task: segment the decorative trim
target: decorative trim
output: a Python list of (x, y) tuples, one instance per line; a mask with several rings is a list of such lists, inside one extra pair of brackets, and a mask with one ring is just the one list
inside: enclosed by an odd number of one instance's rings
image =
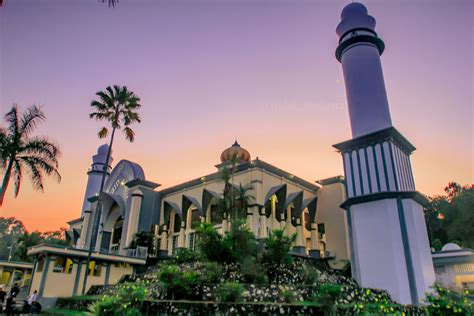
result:
[(150, 189), (154, 189), (160, 186), (160, 184), (149, 181), (148, 180), (134, 179), (124, 184), (129, 188), (131, 188), (135, 186), (142, 186)]
[(370, 43), (375, 45), (375, 46), (378, 50), (381, 56), (385, 48), (385, 44), (384, 43), (380, 38), (372, 36), (366, 35), (358, 35), (343, 41), (338, 46), (335, 52), (336, 59), (340, 62), (341, 62), (342, 56), (347, 48), (352, 45), (358, 43)]
[(357, 28), (351, 29), (342, 34), (340, 37), (339, 43), (341, 43), (342, 39), (350, 33), (360, 31), (366, 31), (371, 33), (375, 36), (377, 37), (378, 36), (376, 32), (373, 30), (369, 28), (365, 28), (361, 27), (363, 28)]
[(418, 303), (418, 296), (415, 275), (412, 256), (409, 241), (407, 229), (406, 224), (405, 213), (403, 207), (402, 197), (400, 195), (397, 199), (397, 205), (400, 224), (402, 241), (403, 245), (405, 261), (407, 269), (407, 274), (410, 291), (411, 300), (413, 305)]
[(368, 195), (361, 196), (350, 198), (340, 205), (340, 207), (346, 210), (352, 205), (354, 205), (369, 202), (386, 199), (394, 199), (400, 197), (404, 199), (409, 198), (413, 199), (421, 205), (425, 206), (430, 202), (427, 198), (417, 191), (402, 191), (398, 192), (381, 192)]
[(364, 158), (366, 163), (367, 177), (368, 182), (369, 186), (369, 193), (372, 194), (373, 192), (372, 187), (370, 170), (367, 152), (367, 147), (365, 147), (364, 150)]
[(335, 144), (333, 147), (337, 149), (341, 152), (345, 152), (375, 144), (385, 140), (391, 140), (398, 144), (399, 146), (409, 154), (410, 154), (417, 149), (394, 127), (390, 127), (385, 129), (358, 137), (354, 138), (350, 140)]

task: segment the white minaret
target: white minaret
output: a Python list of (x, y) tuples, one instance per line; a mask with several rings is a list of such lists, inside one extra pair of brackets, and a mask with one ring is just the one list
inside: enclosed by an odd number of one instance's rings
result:
[[(104, 167), (106, 162), (107, 152), (109, 147), (107, 144), (103, 144), (98, 148), (97, 153), (92, 159), (93, 161), (90, 169), (87, 173), (88, 177), (82, 209), (81, 217), (84, 217), (84, 213), (86, 210), (90, 210), (91, 203), (87, 200), (99, 192), (101, 182), (104, 171)], [(113, 160), (112, 155), (109, 160), (109, 164), (106, 177), (110, 174), (111, 167)]]
[(417, 304), (424, 298), (426, 293), (435, 282), (435, 278), (423, 209), (426, 199), (416, 191), (409, 155), (416, 149), (407, 139), (392, 126), (380, 59), (384, 49), (384, 44), (375, 31), (375, 19), (369, 15), (365, 6), (359, 3), (351, 3), (344, 8), (341, 15), (342, 20), (337, 27), (336, 31), (340, 38), (339, 44), (336, 50), (336, 58), (342, 63), (353, 139), (333, 146), (340, 151), (343, 157), (347, 194), (348, 198), (342, 206), (346, 209), (353, 276), (361, 286), (387, 290), (396, 301), (407, 304)]

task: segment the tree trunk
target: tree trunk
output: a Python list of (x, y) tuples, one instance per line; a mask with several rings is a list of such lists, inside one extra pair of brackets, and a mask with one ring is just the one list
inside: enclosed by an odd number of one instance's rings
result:
[(13, 160), (10, 158), (7, 165), (0, 190), (0, 207), (2, 206), (6, 192), (9, 182), (11, 174), (13, 164)]
[(101, 195), (103, 191), (109, 163), (111, 154), (111, 150), (113, 143), (116, 129), (113, 128), (109, 145), (106, 158), (106, 162), (103, 171), (104, 171), (102, 177), (101, 184), (98, 197), (98, 201), (94, 215), (92, 219), (93, 220), (92, 225), (92, 232), (90, 241), (88, 249), (88, 255), (86, 265), (86, 272), (84, 278), (82, 292), (84, 296), (87, 284), (87, 280), (90, 272), (89, 268), (92, 252), (95, 246), (96, 241), (98, 236), (98, 230), (100, 215), (102, 208), (102, 199)]

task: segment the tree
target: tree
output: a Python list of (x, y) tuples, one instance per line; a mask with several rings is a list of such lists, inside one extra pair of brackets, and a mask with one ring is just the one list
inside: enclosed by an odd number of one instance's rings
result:
[[(105, 163), (99, 193), (99, 198), (93, 220), (92, 233), (90, 243), (86, 269), (89, 269), (89, 264), (91, 255), (96, 238), (98, 229), (100, 215), (102, 207), (102, 199), (101, 195), (103, 191), (112, 148), (116, 131), (123, 129), (125, 137), (129, 142), (133, 142), (135, 137), (135, 132), (130, 128), (130, 124), (142, 122), (137, 111), (141, 106), (140, 98), (131, 91), (125, 86), (114, 85), (113, 87), (108, 86), (105, 91), (100, 91), (96, 93), (98, 100), (91, 101), (91, 107), (94, 107), (94, 112), (90, 113), (89, 118), (101, 121), (103, 120), (109, 123), (112, 129)], [(98, 131), (98, 138), (106, 138), (109, 132), (108, 128), (104, 126)], [(83, 293), (85, 290), (88, 274), (86, 270), (86, 276), (83, 283)]]
[(457, 242), (464, 247), (474, 247), (474, 188), (469, 186), (462, 186), (452, 181), (445, 189), (446, 196), (439, 196), (431, 197), (429, 205), (425, 208), (425, 217), (427, 224), (431, 244), (437, 251), (443, 245), (449, 242)]
[(32, 133), (39, 123), (45, 121), (45, 116), (40, 107), (34, 106), (29, 107), (23, 114), (20, 113), (17, 105), (13, 105), (12, 109), (4, 116), (7, 123), (7, 128), (0, 128), (0, 167), (5, 170), (0, 190), (0, 208), (2, 204), (8, 187), (11, 176), (14, 178), (14, 191), (15, 197), (17, 197), (21, 186), (23, 174), (28, 173), (34, 188), (42, 192), (44, 191), (43, 179), (45, 174), (49, 176), (53, 176), (60, 183), (61, 177), (58, 171), (58, 160), (61, 154), (59, 146), (44, 136), (38, 136), (32, 137)]
[(0, 259), (7, 260), (9, 259), (10, 255), (14, 253), (13, 251), (16, 243), (17, 243), (19, 238), (26, 232), (26, 228), (22, 222), (13, 217), (0, 217)]

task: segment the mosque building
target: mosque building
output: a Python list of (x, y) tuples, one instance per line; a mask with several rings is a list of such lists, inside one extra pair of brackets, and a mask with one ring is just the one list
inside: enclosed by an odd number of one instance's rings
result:
[[(361, 3), (351, 3), (344, 8), (336, 31), (340, 38), (335, 58), (342, 63), (353, 138), (333, 146), (341, 153), (345, 176), (338, 176), (313, 182), (292, 174), (258, 158), (252, 159), (250, 153), (236, 142), (222, 152), (216, 172), (164, 189), (146, 178), (144, 171), (136, 162), (121, 160), (112, 168), (112, 159), (106, 167), (107, 145), (102, 145), (92, 159), (80, 218), (70, 222), (71, 247), (40, 245), (29, 249), (28, 253), (36, 258), (29, 290), (38, 290), (41, 297), (50, 298), (80, 294), (94, 284), (105, 285), (113, 284), (125, 275), (134, 273), (136, 267), (145, 264), (147, 255), (165, 258), (173, 255), (180, 248), (196, 248), (196, 226), (202, 222), (210, 222), (223, 234), (229, 229), (229, 220), (216, 209), (216, 202), (225, 187), (220, 175), (225, 168), (233, 168), (231, 181), (234, 186), (251, 186), (251, 194), (254, 198), (245, 215), (248, 226), (261, 241), (265, 240), (273, 228), (284, 228), (286, 234), (296, 233), (293, 254), (318, 258), (326, 258), (334, 268), (342, 268), (350, 261), (353, 276), (361, 286), (387, 290), (396, 301), (406, 304), (418, 304), (435, 280), (434, 271), (423, 213), (424, 198), (415, 188), (410, 157), (415, 148), (392, 124), (380, 59), (385, 47), (382, 40), (375, 31), (375, 20)], [(151, 254), (141, 247), (131, 247), (135, 235), (142, 232), (152, 232), (158, 241)], [(89, 245), (94, 246), (88, 270), (86, 267)], [(103, 194), (98, 194), (104, 172), (106, 179)], [(84, 282), (86, 270), (90, 271), (88, 281)]]

